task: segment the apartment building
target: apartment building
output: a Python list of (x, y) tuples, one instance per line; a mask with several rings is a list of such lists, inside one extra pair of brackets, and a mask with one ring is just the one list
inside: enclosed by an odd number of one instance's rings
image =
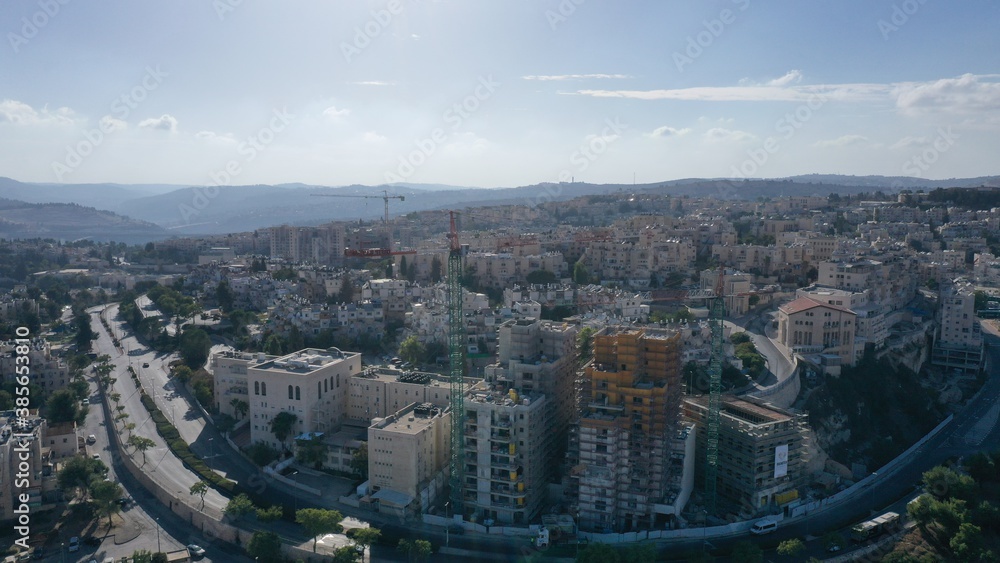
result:
[[(430, 404), (443, 409), (450, 404), (450, 383), (447, 376), (432, 373), (410, 372), (388, 367), (370, 367), (350, 378), (348, 392), (347, 418), (350, 423), (368, 425), (374, 417), (384, 417), (389, 413), (395, 413), (412, 403)], [(471, 388), (482, 380), (466, 377), (466, 388)]]
[(780, 306), (778, 310), (778, 341), (793, 352), (805, 354), (820, 354), (837, 357), (839, 361), (838, 365), (851, 365), (856, 361), (857, 351), (855, 336), (857, 315), (849, 309), (815, 300), (809, 297), (799, 297), (791, 302)]
[(463, 511), (466, 517), (481, 522), (489, 520), (499, 525), (525, 525), (532, 521), (542, 508), (548, 482), (554, 467), (550, 464), (557, 437), (552, 431), (551, 416), (553, 412), (548, 406), (548, 397), (540, 394), (521, 395), (515, 390), (499, 383), (490, 389), (473, 390), (465, 400), (465, 415), (459, 423), (464, 424), (464, 440), (462, 485)]
[(449, 442), (452, 414), (449, 410), (426, 403), (413, 403), (385, 418), (374, 418), (368, 428), (369, 490), (371, 501), (379, 512), (403, 516), (422, 512), (434, 505), (446, 486), (450, 447)]
[(488, 384), (498, 386), (500, 390), (513, 389), (523, 395), (545, 395), (550, 425), (547, 430), (554, 435), (553, 449), (547, 453), (546, 462), (549, 477), (555, 477), (555, 471), (565, 452), (567, 432), (575, 410), (572, 392), (577, 365), (578, 351), (576, 346), (577, 326), (529, 318), (505, 321), (498, 329), (498, 344), (497, 363), (485, 367), (485, 378)]
[[(47, 393), (64, 388), (70, 383), (69, 370), (68, 365), (61, 359), (52, 354), (49, 344), (44, 338), (38, 337), (31, 340), (28, 356), (31, 366), (32, 382), (38, 385)], [(17, 358), (14, 341), (0, 342), (0, 373), (7, 374), (14, 374)]]
[[(571, 431), (568, 459), (570, 466), (569, 496), (580, 528), (586, 530), (623, 532), (664, 527), (678, 513), (687, 499), (682, 498), (686, 452), (692, 452), (694, 435), (684, 432), (680, 424), (682, 385), (680, 358), (682, 337), (675, 331), (647, 329), (610, 333), (605, 330), (594, 337), (594, 358), (585, 366), (577, 387), (577, 417)], [(688, 458), (687, 468), (694, 469)]]
[(330, 223), (315, 227), (301, 227), (285, 225), (273, 227), (269, 230), (270, 236), (270, 257), (283, 259), (292, 262), (311, 262), (330, 265), (341, 264), (346, 244), (344, 226), (338, 223)]
[(354, 352), (344, 352), (334, 348), (324, 350), (308, 348), (280, 357), (253, 361), (247, 367), (247, 385), (250, 407), (248, 413), (252, 443), (265, 442), (277, 448), (284, 447), (271, 432), (271, 422), (279, 412), (291, 412), (298, 419), (292, 429), (293, 436), (309, 432), (334, 432), (343, 424), (347, 415), (347, 401), (350, 377), (361, 372), (361, 354)]
[(975, 286), (964, 279), (956, 279), (942, 285), (939, 291), (939, 325), (933, 346), (931, 360), (934, 365), (971, 374), (978, 373), (983, 361), (983, 337), (980, 324), (975, 313)]
[(796, 297), (806, 297), (820, 302), (845, 308), (855, 313), (857, 325), (855, 331), (856, 346), (859, 353), (869, 344), (880, 348), (889, 336), (890, 321), (888, 319), (889, 307), (872, 298), (872, 292), (871, 288), (860, 291), (845, 290), (814, 284), (805, 288), (801, 288), (796, 291)]
[[(808, 483), (807, 463), (809, 459), (812, 437), (806, 415), (778, 408), (756, 399), (724, 396), (721, 402), (718, 454), (717, 489), (719, 515), (734, 512), (744, 519), (765, 513), (799, 498), (798, 489)], [(687, 397), (684, 401), (684, 416), (696, 424), (698, 433), (697, 454), (699, 474), (704, 475), (708, 406), (708, 397)]]
[[(732, 317), (742, 316), (749, 311), (749, 303), (751, 274), (729, 269), (723, 269), (723, 293), (726, 304), (726, 315)], [(715, 269), (701, 271), (700, 283), (701, 289), (707, 291), (714, 291), (718, 280), (719, 270)]]
[(233, 404), (233, 400), (243, 401), (249, 407), (250, 399), (247, 382), (247, 372), (250, 364), (273, 360), (279, 357), (262, 353), (252, 353), (227, 350), (212, 355), (210, 366), (214, 381), (214, 397), (216, 408), (219, 412), (233, 417), (238, 420), (244, 417), (237, 413)]
[[(43, 505), (43, 484), (50, 488), (56, 486), (48, 447), (44, 445), (45, 435), (45, 420), (37, 417), (30, 417), (24, 425), (14, 423), (4, 424), (0, 429), (0, 520), (7, 521), (17, 517), (19, 511), (36, 511)], [(29, 496), (27, 503), (21, 502), (21, 494)]]

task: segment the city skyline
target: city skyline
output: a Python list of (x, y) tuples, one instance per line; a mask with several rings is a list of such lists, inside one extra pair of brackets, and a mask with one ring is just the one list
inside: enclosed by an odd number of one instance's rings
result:
[[(260, 6), (225, 0), (181, 10), (116, 2), (88, 4), (16, 1), (0, 18), (6, 44), (0, 51), (0, 168), (3, 174), (27, 182), (211, 184), (303, 183), (333, 185), (405, 182), (497, 187), (574, 179), (594, 183), (650, 182), (687, 177), (778, 177), (810, 173), (904, 175), (934, 179), (991, 174), (1000, 119), (1000, 83), (992, 55), (1000, 46), (993, 30), (1000, 8), (990, 4), (824, 2), (805, 6), (789, 2), (633, 3), (625, 7), (570, 0), (517, 4), (395, 1), (349, 4)], [(238, 164), (235, 172), (220, 176), (230, 162)]]

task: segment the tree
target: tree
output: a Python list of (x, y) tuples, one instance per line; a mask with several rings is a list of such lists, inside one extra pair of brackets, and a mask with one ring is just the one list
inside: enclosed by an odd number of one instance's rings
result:
[(264, 467), (279, 457), (279, 452), (268, 444), (263, 442), (258, 442), (247, 447), (246, 450), (247, 455), (257, 466)]
[(731, 560), (738, 563), (759, 563), (763, 561), (763, 553), (759, 546), (749, 540), (745, 540), (739, 542), (735, 545), (731, 554)]
[(230, 499), (224, 510), (224, 514), (232, 518), (237, 519), (255, 510), (255, 506), (248, 496), (244, 493), (241, 493)]
[(337, 532), (341, 530), (340, 523), (343, 519), (342, 513), (334, 510), (311, 508), (301, 509), (296, 512), (296, 522), (302, 525), (306, 531), (313, 539), (313, 550), (315, 553), (318, 536)]
[(949, 545), (959, 561), (974, 561), (979, 559), (979, 555), (983, 547), (983, 536), (982, 531), (979, 527), (969, 523), (961, 523), (957, 532), (949, 541)]
[(273, 505), (267, 508), (258, 508), (256, 511), (257, 519), (262, 522), (271, 522), (280, 519), (283, 515), (283, 508), (279, 505)]
[(820, 539), (822, 544), (826, 549), (846, 547), (846, 542), (843, 537), (843, 536), (835, 532), (829, 532)]
[(621, 563), (620, 553), (612, 547), (606, 544), (595, 543), (589, 545), (584, 549), (579, 552), (576, 560), (580, 563)]
[(413, 546), (410, 552), (416, 561), (426, 561), (433, 552), (433, 547), (430, 541), (418, 539), (413, 542)]
[(924, 494), (907, 504), (907, 513), (921, 529), (925, 529), (932, 521), (932, 511), (934, 500), (932, 496), (928, 494)]
[(657, 552), (655, 545), (648, 543), (643, 544), (634, 544), (625, 549), (624, 560), (630, 563), (655, 563)]
[(348, 274), (345, 274), (342, 279), (341, 287), (338, 296), (339, 301), (343, 303), (350, 303), (354, 301), (355, 288)]
[(233, 408), (234, 412), (237, 416), (238, 419), (243, 417), (248, 413), (249, 407), (247, 402), (238, 398), (235, 398), (231, 400), (230, 404)]
[(399, 265), (399, 278), (404, 279), (408, 279), (409, 269), (407, 259), (405, 255), (401, 257)]
[(75, 394), (71, 391), (67, 389), (59, 389), (51, 394), (46, 402), (46, 417), (50, 424), (62, 423), (74, 421), (77, 419), (80, 413), (80, 404)]
[(65, 491), (76, 491), (76, 497), (88, 490), (92, 481), (100, 478), (104, 474), (105, 465), (99, 460), (82, 456), (76, 456), (65, 462), (57, 475), (57, 482), (60, 488)]
[(381, 532), (379, 529), (371, 527), (364, 528), (356, 529), (353, 539), (355, 543), (363, 548), (362, 551), (366, 551), (372, 545), (378, 542), (381, 536)]
[(124, 429), (129, 432), (129, 437), (131, 437), (133, 432), (136, 427), (136, 423), (129, 423), (125, 424)]
[(292, 432), (298, 418), (296, 414), (286, 411), (282, 411), (275, 416), (271, 422), (271, 431), (279, 441), (284, 446), (285, 441)]
[(961, 474), (950, 468), (942, 466), (936, 466), (923, 474), (923, 483), (926, 490), (938, 498), (957, 498), (969, 500), (973, 497), (976, 487), (976, 483), (970, 476)]
[(527, 274), (526, 281), (530, 284), (550, 284), (557, 281), (557, 277), (553, 272), (542, 269), (535, 270)]
[(193, 370), (203, 367), (208, 358), (211, 348), (211, 341), (207, 333), (201, 329), (190, 329), (184, 331), (180, 339), (179, 352), (185, 364)]
[(798, 538), (793, 538), (791, 539), (785, 540), (780, 543), (777, 548), (777, 553), (780, 555), (795, 557), (802, 553), (806, 548), (804, 542)]
[(155, 442), (151, 439), (146, 437), (135, 435), (129, 437), (126, 443), (131, 446), (137, 451), (141, 452), (143, 456), (143, 466), (147, 463), (146, 455), (146, 451), (155, 446)]
[(216, 300), (218, 303), (221, 310), (226, 312), (230, 312), (233, 306), (234, 298), (233, 293), (227, 280), (222, 280), (218, 285), (216, 289)]
[(260, 563), (280, 563), (283, 559), (281, 552), (281, 541), (279, 536), (273, 532), (268, 532), (256, 531), (251, 538), (246, 547), (248, 554)]
[(585, 327), (580, 330), (577, 336), (577, 346), (581, 363), (585, 363), (591, 353), (591, 348), (595, 329), (591, 327)]
[(96, 338), (91, 326), (91, 320), (89, 315), (84, 312), (79, 312), (74, 318), (74, 325), (77, 330), (77, 334), (75, 338), (76, 345), (79, 351), (86, 352), (90, 350), (91, 346), (91, 341)]
[(204, 481), (198, 481), (191, 486), (189, 490), (189, 495), (196, 495), (200, 497), (202, 508), (204, 508), (205, 503), (204, 498), (209, 490), (209, 484)]
[(110, 530), (113, 524), (112, 516), (121, 510), (118, 501), (122, 495), (122, 489), (120, 485), (111, 481), (95, 480), (90, 488), (91, 496), (95, 511), (100, 516), (108, 516), (108, 529)]
[(317, 469), (321, 467), (323, 462), (326, 458), (328, 448), (322, 441), (321, 437), (317, 435), (313, 435), (309, 440), (297, 440), (297, 449), (296, 456), (299, 462), (306, 465), (310, 465)]
[(130, 559), (134, 563), (152, 563), (152, 553), (147, 550), (142, 549), (134, 551)]
[(355, 474), (360, 476), (364, 479), (368, 480), (368, 464), (369, 460), (367, 442), (362, 442), (360, 446), (353, 452), (350, 467)]
[(411, 335), (400, 344), (398, 352), (399, 357), (405, 361), (415, 364), (419, 363), (424, 359), (426, 352), (424, 345), (417, 339), (415, 335)]
[(150, 563), (168, 563), (168, 559), (167, 554), (162, 552), (158, 552), (151, 555)]
[(332, 556), (332, 563), (356, 563), (361, 555), (351, 546), (342, 546), (335, 549)]
[(435, 254), (432, 259), (431, 263), (430, 272), (430, 278), (433, 283), (437, 283), (441, 281), (442, 277), (442, 262), (439, 256)]
[(591, 280), (590, 275), (583, 261), (577, 261), (574, 266), (573, 273), (573, 281), (580, 285), (584, 285), (590, 283)]

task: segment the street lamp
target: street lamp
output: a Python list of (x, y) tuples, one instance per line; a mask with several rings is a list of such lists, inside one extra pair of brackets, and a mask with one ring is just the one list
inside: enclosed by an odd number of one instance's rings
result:
[(876, 511), (875, 500), (875, 494), (876, 482), (878, 475), (877, 471), (872, 473), (871, 492), (871, 503), (872, 507), (871, 510), (873, 514)]
[(156, 521), (157, 535), (157, 550), (158, 552), (162, 552), (161, 548), (160, 539), (160, 534), (159, 519), (158, 517), (154, 520)]
[(449, 520), (446, 524), (446, 547), (450, 546), (450, 524), (451, 526), (450, 517), (450, 501), (447, 501), (444, 506), (446, 511), (446, 519)]
[(210, 454), (210, 459), (215, 457), (214, 454), (214, 438), (209, 438), (208, 441), (210, 446), (210, 450), (211, 456)]

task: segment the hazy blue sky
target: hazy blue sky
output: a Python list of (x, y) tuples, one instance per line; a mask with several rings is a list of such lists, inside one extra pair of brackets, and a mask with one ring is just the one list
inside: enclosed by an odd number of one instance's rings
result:
[(806, 173), (913, 175), (934, 178), (996, 174), (1000, 141), (1000, 3), (988, 0), (676, 0), (666, 1), (532, 0), (257, 1), (247, 0), (174, 0), (167, 2), (52, 0), (6, 0), (0, 18), (0, 175), (26, 181), (72, 182), (377, 184), (394, 180), (494, 187), (573, 178), (590, 182), (644, 182), (687, 177), (776, 177)]

